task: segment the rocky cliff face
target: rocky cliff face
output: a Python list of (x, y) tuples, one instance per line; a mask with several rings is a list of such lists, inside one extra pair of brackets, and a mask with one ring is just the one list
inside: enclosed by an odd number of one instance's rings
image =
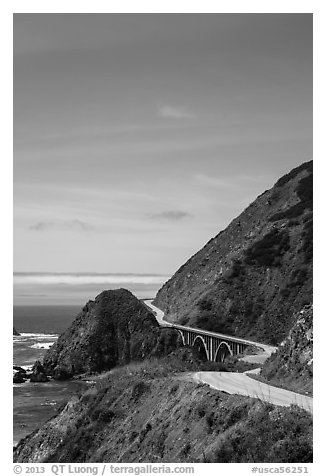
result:
[(265, 363), (262, 369), (261, 375), (268, 380), (268, 383), (285, 386), (290, 389), (308, 393), (312, 393), (313, 365), (313, 310), (312, 305), (307, 305), (295, 315), (295, 323), (288, 336), (282, 343), (277, 352), (270, 357)]
[(262, 194), (221, 232), (185, 263), (161, 289), (153, 302), (167, 314), (167, 319), (171, 321), (244, 337), (276, 345), (285, 338), (293, 324), (292, 315), (312, 300), (312, 161), (303, 164), (281, 178), (273, 187)]
[(116, 290), (104, 291), (96, 297), (94, 301), (89, 301), (67, 330), (47, 352), (44, 358), (43, 365), (46, 373), (60, 379), (87, 372), (100, 372), (111, 368), (119, 364), (125, 364), (132, 360), (142, 359), (151, 353), (161, 338), (157, 322), (152, 313), (131, 293), (124, 289)]

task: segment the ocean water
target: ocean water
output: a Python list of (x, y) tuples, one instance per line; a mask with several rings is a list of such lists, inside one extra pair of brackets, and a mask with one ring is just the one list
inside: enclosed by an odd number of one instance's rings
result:
[[(13, 337), (13, 363), (26, 369), (31, 368), (36, 360), (42, 360), (47, 349), (55, 342), (58, 337), (70, 324), (81, 308), (76, 306), (14, 306), (14, 326), (22, 335)], [(63, 405), (72, 395), (82, 391), (88, 384), (80, 381), (68, 381), (62, 382), (51, 380), (45, 383), (35, 383), (27, 381), (21, 384), (13, 384), (13, 428), (14, 446), (22, 438), (41, 426), (46, 421), (57, 413), (58, 408)]]
[(19, 333), (48, 334), (60, 334), (66, 330), (77, 315), (82, 309), (85, 303), (83, 303), (79, 306), (75, 305), (24, 305), (14, 306), (13, 311), (13, 324)]

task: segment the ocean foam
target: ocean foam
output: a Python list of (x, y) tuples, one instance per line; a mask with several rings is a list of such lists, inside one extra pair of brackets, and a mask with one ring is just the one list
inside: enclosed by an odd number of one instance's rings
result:
[(25, 370), (27, 371), (31, 371), (33, 366), (34, 365), (22, 365), (19, 367), (21, 367)]
[(38, 349), (48, 349), (55, 343), (53, 342), (44, 342), (40, 343), (37, 343), (30, 346), (31, 348)]

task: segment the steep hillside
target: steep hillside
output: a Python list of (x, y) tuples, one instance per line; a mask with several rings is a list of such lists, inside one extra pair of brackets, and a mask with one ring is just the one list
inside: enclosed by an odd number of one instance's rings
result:
[(89, 301), (67, 330), (47, 352), (44, 358), (43, 365), (46, 373), (60, 379), (87, 372), (99, 372), (134, 360), (143, 359), (159, 347), (164, 347), (158, 324), (152, 313), (147, 309), (145, 305), (128, 291), (124, 289), (104, 291), (96, 297), (94, 301)]
[(167, 319), (171, 321), (244, 337), (276, 345), (285, 338), (293, 324), (293, 314), (312, 301), (312, 198), (313, 170), (311, 161), (299, 166), (283, 177), (272, 188), (261, 195), (224, 230), (206, 244), (202, 249), (186, 262), (160, 290), (153, 303), (166, 312)]
[(270, 357), (265, 363), (262, 369), (261, 376), (266, 379), (269, 383), (285, 387), (291, 390), (312, 394), (313, 378), (313, 310), (311, 305), (306, 307), (295, 315), (296, 321), (288, 336), (279, 348), (277, 352)]
[(193, 368), (191, 362), (181, 358), (181, 354), (186, 355), (190, 349), (180, 349), (176, 355), (157, 360), (146, 361), (115, 369), (97, 379), (98, 383), (83, 394), (72, 398), (59, 414), (49, 421), (41, 428), (20, 441), (14, 453), (14, 462), (71, 462), (143, 462), (159, 463), (166, 462), (312, 462), (312, 417), (297, 407), (286, 408), (276, 407), (258, 400), (216, 391), (205, 385), (198, 384), (188, 379), (187, 372)]

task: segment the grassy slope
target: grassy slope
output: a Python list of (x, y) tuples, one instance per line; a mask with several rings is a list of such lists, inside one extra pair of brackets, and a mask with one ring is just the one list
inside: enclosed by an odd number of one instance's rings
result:
[(197, 384), (188, 378), (188, 371), (198, 370), (198, 365), (186, 350), (179, 350), (176, 354), (160, 359), (131, 364), (101, 375), (96, 385), (85, 393), (72, 399), (58, 415), (20, 443), (15, 455), (15, 461), (29, 462), (206, 462), (312, 462), (312, 417), (296, 407), (283, 408), (264, 403), (258, 400), (216, 391), (205, 385)]

